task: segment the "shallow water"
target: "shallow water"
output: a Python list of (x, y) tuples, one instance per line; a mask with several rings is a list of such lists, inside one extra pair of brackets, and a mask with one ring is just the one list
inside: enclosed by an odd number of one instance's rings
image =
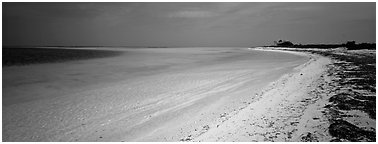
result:
[(307, 61), (307, 57), (287, 53), (250, 50), (246, 48), (145, 48), (141, 49), (111, 48), (113, 50), (126, 51), (126, 54), (114, 57), (72, 61), (60, 63), (38, 64), (23, 66), (3, 67), (3, 141), (177, 141), (191, 131), (216, 122), (220, 114), (231, 113), (241, 107), (245, 106), (247, 102), (253, 102), (254, 95), (263, 87)]

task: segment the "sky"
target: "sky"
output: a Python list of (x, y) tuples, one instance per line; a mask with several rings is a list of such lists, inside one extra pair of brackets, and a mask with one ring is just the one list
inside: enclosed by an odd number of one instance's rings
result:
[(354, 40), (358, 43), (365, 42), (375, 42), (376, 36), (376, 8), (375, 3), (285, 3), (259, 3), (255, 2), (241, 3), (187, 3), (182, 2), (174, 3), (134, 3), (128, 2), (116, 3), (13, 3), (2, 3), (3, 45), (8, 46), (24, 45), (35, 46), (134, 46), (203, 47), (243, 47), (269, 45), (278, 40), (288, 40), (294, 43), (308, 44), (313, 43), (343, 43), (350, 40)]

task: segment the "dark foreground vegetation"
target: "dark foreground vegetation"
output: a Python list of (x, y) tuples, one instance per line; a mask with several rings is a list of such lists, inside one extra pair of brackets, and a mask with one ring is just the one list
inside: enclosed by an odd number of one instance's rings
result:
[(326, 106), (332, 113), (330, 120), (331, 124), (329, 128), (330, 134), (335, 137), (334, 141), (341, 141), (341, 139), (345, 139), (349, 141), (375, 141), (376, 137), (376, 132), (363, 129), (343, 119), (352, 116), (350, 115), (346, 115), (341, 111), (359, 110), (365, 112), (372, 119), (376, 119), (376, 77), (375, 54), (370, 54), (348, 53), (346, 55), (338, 53), (326, 52), (317, 52), (323, 55), (332, 57), (340, 62), (335, 63), (335, 67), (329, 71), (337, 78), (339, 78), (334, 81), (340, 85), (336, 88), (338, 93), (332, 96), (329, 100), (331, 104)]
[(113, 51), (99, 50), (73, 49), (51, 48), (2, 48), (2, 57), (3, 63), (2, 61), (3, 66), (24, 65), (34, 64), (41, 63), (46, 63), (61, 62), (75, 60), (80, 60), (94, 58), (100, 58), (120, 55), (123, 52)]
[[(334, 63), (329, 66), (328, 76), (333, 77), (330, 90), (329, 91), (330, 96), (329, 101), (331, 103), (325, 106), (330, 123), (329, 132), (334, 138), (332, 141), (350, 141), (354, 142), (359, 141), (376, 141), (375, 118), (376, 120), (376, 55), (375, 51), (354, 51), (344, 50), (340, 51), (336, 50), (308, 50), (296, 49), (296, 51), (305, 51), (329, 57), (333, 59)], [(354, 115), (347, 112), (356, 111), (361, 111), (360, 115)], [(370, 127), (374, 127), (374, 129), (367, 129), (366, 124)], [(361, 113), (366, 113), (368, 116), (361, 115)], [(374, 121), (374, 123), (370, 122)]]

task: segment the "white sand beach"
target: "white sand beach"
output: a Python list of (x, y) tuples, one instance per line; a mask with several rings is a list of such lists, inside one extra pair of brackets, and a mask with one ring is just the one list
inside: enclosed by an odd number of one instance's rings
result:
[(331, 81), (326, 72), (326, 65), (332, 61), (328, 58), (316, 55), (310, 55), (312, 59), (305, 64), (295, 68), (295, 72), (290, 73), (273, 82), (268, 86), (264, 88), (263, 92), (256, 95), (256, 100), (245, 108), (239, 111), (238, 114), (228, 119), (218, 126), (195, 138), (194, 141), (229, 141), (247, 142), (268, 141), (272, 142), (276, 141), (285, 142), (292, 141), (297, 142), (301, 141), (305, 137), (315, 137), (317, 141), (329, 141), (331, 137), (328, 132), (329, 123), (327, 117), (321, 112), (325, 109), (323, 108), (328, 102), (328, 94), (318, 90), (321, 85), (321, 89), (327, 86), (324, 84)]
[[(3, 141), (179, 141), (249, 141), (253, 140), (262, 141), (257, 136), (267, 133), (273, 134), (290, 132), (293, 128), (311, 124), (305, 120), (313, 118), (305, 115), (313, 109), (298, 108), (303, 104), (298, 102), (306, 98), (304, 94), (311, 90), (311, 85), (323, 72), (322, 67), (329, 62), (326, 58), (317, 57), (304, 54), (275, 51), (264, 51), (245, 48), (108, 48), (113, 50), (124, 51), (123, 55), (113, 57), (21, 66), (3, 67)], [(273, 131), (274, 127), (268, 127), (271, 121), (282, 124), (273, 124), (278, 127), (292, 122), (302, 124), (294, 126), (284, 127), (279, 131)], [(253, 130), (256, 137), (251, 137), (244, 130)], [(293, 108), (296, 113), (287, 113)], [(285, 141), (278, 136), (275, 140)], [(298, 137), (294, 131), (292, 138)]]
[(3, 15), (2, 54), (2, 142), (8, 142), (376, 142), (376, 134), (376, 2), (239, 2), (235, 1), (225, 2), (110, 2), (103, 0), (99, 2), (48, 2), (2, 2)]

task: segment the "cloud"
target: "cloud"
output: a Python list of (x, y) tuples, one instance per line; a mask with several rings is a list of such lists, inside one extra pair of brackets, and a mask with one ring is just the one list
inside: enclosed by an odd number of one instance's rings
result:
[(167, 14), (166, 16), (172, 18), (204, 18), (215, 17), (225, 15), (232, 13), (236, 10), (236, 12), (241, 5), (242, 7), (242, 3), (192, 3), (188, 5), (183, 5), (178, 9)]
[(181, 11), (173, 12), (169, 14), (168, 13), (168, 17), (173, 18), (204, 18), (217, 16), (219, 14), (209, 11), (205, 11), (189, 10), (183, 10), (185, 11)]

